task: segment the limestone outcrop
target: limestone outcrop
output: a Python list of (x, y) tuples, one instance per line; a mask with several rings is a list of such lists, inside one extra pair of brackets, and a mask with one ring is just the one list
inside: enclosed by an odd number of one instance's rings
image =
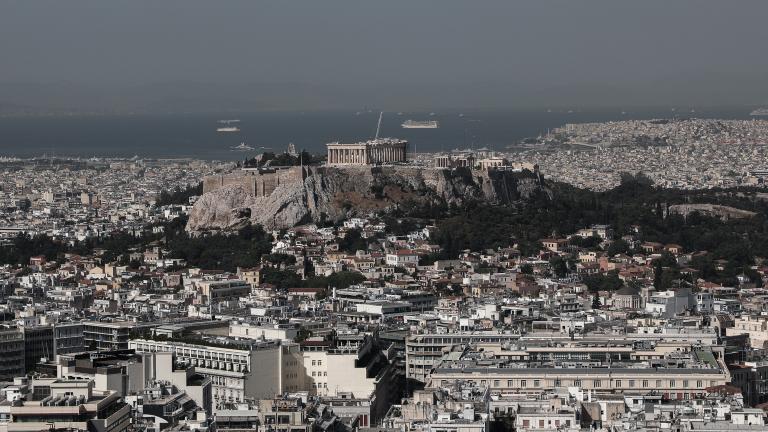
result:
[(280, 229), (311, 222), (336, 221), (353, 216), (391, 210), (405, 203), (461, 204), (474, 200), (492, 203), (511, 203), (529, 198), (538, 193), (547, 193), (538, 174), (527, 172), (472, 170), (465, 169), (446, 170), (404, 167), (309, 167), (294, 181), (280, 183), (267, 195), (255, 194), (251, 179), (241, 185), (235, 180), (203, 194), (192, 208), (186, 231), (193, 233), (237, 230), (249, 223), (260, 224), (268, 229)]

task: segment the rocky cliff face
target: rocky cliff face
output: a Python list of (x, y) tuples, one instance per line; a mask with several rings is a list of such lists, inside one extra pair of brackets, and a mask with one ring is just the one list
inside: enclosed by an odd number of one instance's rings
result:
[(311, 167), (303, 180), (279, 185), (269, 196), (255, 197), (240, 185), (227, 186), (204, 194), (194, 205), (187, 226), (187, 231), (193, 233), (236, 230), (250, 223), (263, 225), (267, 229), (287, 228), (302, 223), (339, 220), (376, 211), (387, 211), (405, 202), (461, 204), (475, 199), (491, 203), (513, 203), (543, 191), (540, 178), (534, 174), (505, 171), (438, 170), (409, 167)]

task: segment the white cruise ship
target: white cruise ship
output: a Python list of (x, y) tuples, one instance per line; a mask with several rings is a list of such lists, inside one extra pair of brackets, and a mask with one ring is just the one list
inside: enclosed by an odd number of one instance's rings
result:
[(232, 123), (238, 123), (241, 121), (238, 119), (234, 119), (230, 120), (219, 120), (218, 122), (224, 125), (219, 127), (215, 130), (218, 132), (240, 132), (240, 130), (237, 126), (233, 126)]
[(435, 129), (439, 127), (439, 123), (436, 121), (421, 121), (407, 120), (401, 124), (402, 128), (409, 129)]

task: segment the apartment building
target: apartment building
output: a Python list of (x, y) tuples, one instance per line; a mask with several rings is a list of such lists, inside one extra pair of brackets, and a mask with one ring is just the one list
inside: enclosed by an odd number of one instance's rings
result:
[(86, 348), (98, 350), (119, 350), (128, 349), (128, 342), (132, 332), (139, 332), (157, 326), (158, 324), (139, 323), (124, 321), (113, 321), (109, 322), (95, 321), (85, 321), (83, 324), (83, 341)]
[(301, 390), (304, 386), (304, 375), (301, 371), (302, 358), (297, 344), (278, 341), (257, 341), (251, 340), (234, 343), (229, 346), (194, 344), (170, 341), (158, 341), (138, 339), (130, 341), (129, 346), (139, 352), (171, 352), (175, 354), (177, 361), (184, 362), (195, 367), (197, 372), (211, 379), (214, 401), (218, 404), (226, 402), (242, 402), (248, 399), (270, 398), (285, 392)]
[(441, 359), (444, 353), (450, 350), (455, 346), (464, 346), (481, 342), (492, 343), (502, 343), (515, 341), (520, 338), (520, 334), (503, 334), (496, 332), (459, 332), (446, 334), (427, 334), (410, 336), (406, 340), (406, 378), (426, 382), (431, 370)]
[(349, 335), (338, 337), (334, 346), (308, 343), (302, 346), (303, 368), (305, 372), (306, 387), (310, 394), (333, 398), (365, 399), (369, 401), (370, 414), (363, 417), (364, 423), (374, 422), (384, 414), (390, 403), (399, 396), (395, 393), (398, 378), (396, 370), (389, 360), (394, 356), (394, 350), (382, 350), (378, 340), (371, 336)]
[(116, 392), (107, 390), (103, 391), (94, 390), (94, 381), (85, 379), (37, 379), (31, 380), (24, 377), (14, 380), (14, 385), (4, 388), (4, 403), (0, 402), (0, 432), (49, 430), (53, 429), (66, 430), (120, 432), (128, 430), (131, 418), (131, 409)]
[(717, 359), (718, 354), (706, 348), (696, 348), (684, 353), (678, 352), (666, 354), (659, 359), (640, 361), (574, 361), (535, 361), (524, 362), (497, 358), (484, 352), (472, 350), (448, 353), (434, 369), (427, 382), (427, 388), (438, 388), (460, 381), (470, 383), (496, 391), (536, 394), (571, 387), (595, 392), (621, 394), (644, 394), (654, 391), (662, 394), (665, 399), (691, 399), (705, 395), (708, 388), (724, 385), (730, 381), (730, 374), (721, 361)]
[(25, 371), (25, 347), (23, 331), (13, 326), (0, 326), (0, 356), (0, 381), (11, 381), (14, 377), (24, 375)]

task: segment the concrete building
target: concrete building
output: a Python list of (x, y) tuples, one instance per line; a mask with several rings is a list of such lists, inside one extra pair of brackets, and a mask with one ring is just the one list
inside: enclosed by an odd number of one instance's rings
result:
[(357, 143), (347, 144), (336, 142), (326, 144), (328, 154), (327, 159), (327, 164), (332, 166), (355, 165), (374, 165), (396, 163), (403, 163), (407, 161), (407, 141), (398, 139), (388, 138), (379, 138), (377, 139)]
[(210, 415), (212, 411), (212, 382), (198, 373), (195, 367), (179, 363), (173, 352), (145, 352), (137, 353), (131, 349), (120, 351), (104, 351), (96, 353), (83, 353), (59, 356), (57, 363), (57, 377), (61, 379), (85, 379), (94, 381), (94, 390), (113, 390), (123, 397), (142, 393), (149, 382), (171, 385), (183, 392)]
[[(508, 360), (494, 359), (476, 355), (477, 351), (451, 352), (432, 372), (427, 383), (427, 388), (438, 388), (460, 380), (495, 391), (505, 391), (528, 394), (539, 394), (569, 387), (604, 393), (629, 394), (645, 394), (652, 390), (660, 393), (667, 399), (688, 400), (706, 394), (708, 388), (727, 384), (730, 380), (730, 373), (708, 350), (695, 350), (686, 355), (672, 354), (661, 359), (642, 362), (632, 361), (622, 361), (602, 362), (598, 368), (593, 362), (570, 361), (566, 367), (558, 366), (557, 361), (532, 364)], [(674, 358), (674, 362), (666, 360)]]
[(0, 326), (0, 356), (0, 381), (12, 381), (15, 377), (24, 375), (25, 371), (25, 352), (24, 335), (22, 331), (14, 326)]
[(0, 432), (53, 430), (66, 430), (120, 432), (129, 429), (131, 417), (131, 407), (123, 402), (121, 397), (114, 391), (96, 391), (92, 380), (43, 379), (27, 380), (27, 378), (20, 378), (14, 381), (14, 385), (4, 389), (4, 399), (0, 404), (0, 418), (7, 420), (0, 424)]
[(128, 342), (132, 331), (140, 331), (154, 327), (159, 324), (136, 323), (125, 321), (114, 321), (110, 322), (92, 321), (85, 321), (83, 324), (83, 341), (86, 348), (98, 350), (119, 350), (128, 349)]
[(645, 311), (662, 317), (669, 318), (686, 311), (693, 311), (696, 307), (696, 301), (694, 296), (689, 288), (683, 288), (681, 289), (658, 292), (654, 292), (645, 304)]
[(202, 281), (197, 284), (198, 291), (203, 297), (203, 302), (207, 304), (211, 304), (224, 301), (235, 300), (249, 295), (251, 291), (251, 284), (242, 280), (226, 280), (222, 281)]
[(627, 286), (625, 286), (615, 292), (612, 297), (612, 303), (614, 307), (626, 309), (632, 309), (634, 310), (642, 308), (642, 298), (638, 289)]
[(768, 318), (760, 316), (750, 316), (746, 315), (735, 319), (733, 327), (726, 330), (728, 336), (733, 336), (742, 334), (746, 334), (749, 336), (750, 344), (753, 348), (763, 349), (768, 341)]
[(475, 344), (480, 342), (499, 343), (506, 343), (518, 340), (520, 336), (515, 334), (503, 334), (488, 332), (458, 332), (460, 333), (414, 335), (406, 339), (406, 377), (425, 383), (431, 370), (441, 359), (443, 354), (455, 346), (460, 345)]
[(293, 341), (298, 334), (299, 329), (293, 324), (250, 323), (232, 321), (229, 327), (229, 336), (234, 337), (252, 339)]
[(23, 326), (24, 337), (25, 367), (27, 372), (34, 370), (35, 366), (43, 359), (52, 359), (55, 354), (54, 332), (52, 326)]
[(82, 322), (66, 322), (62, 323), (55, 323), (53, 327), (53, 335), (54, 351), (56, 355), (74, 353), (83, 351), (85, 347), (83, 332), (84, 327)]
[(403, 267), (413, 267), (418, 265), (419, 257), (415, 251), (404, 249), (392, 253), (386, 254), (386, 263), (389, 265)]
[(397, 373), (389, 358), (393, 355), (389, 350), (383, 351), (376, 337), (351, 335), (338, 337), (335, 346), (304, 344), (302, 348), (303, 368), (306, 374), (307, 389), (310, 393), (325, 397), (337, 398), (362, 399), (368, 400), (370, 405), (370, 418), (364, 418), (363, 423), (375, 424), (386, 412), (392, 402), (397, 400)]
[(302, 360), (298, 345), (294, 343), (283, 344), (278, 341), (257, 342), (249, 341), (229, 347), (200, 345), (169, 341), (157, 341), (138, 339), (130, 342), (130, 348), (140, 352), (170, 352), (175, 353), (177, 360), (194, 366), (197, 372), (211, 379), (214, 401), (218, 404), (243, 402), (247, 399), (255, 399), (270, 398), (285, 392), (301, 390), (304, 386), (304, 375), (301, 371)]

